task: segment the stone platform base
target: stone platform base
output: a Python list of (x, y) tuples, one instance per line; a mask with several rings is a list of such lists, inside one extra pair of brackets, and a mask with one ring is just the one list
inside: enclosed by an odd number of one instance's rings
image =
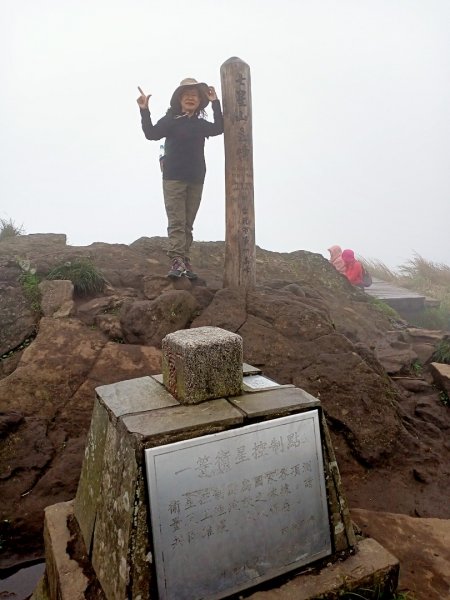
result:
[[(264, 590), (243, 592), (242, 596), (251, 600), (313, 600), (319, 598), (323, 600), (333, 600), (341, 597), (344, 592), (357, 592), (364, 598), (360, 590), (376, 590), (377, 595), (368, 597), (389, 597), (397, 588), (399, 569), (398, 560), (373, 539), (367, 538), (358, 542), (358, 552), (344, 561), (328, 565), (320, 570), (310, 568), (286, 582), (286, 578), (276, 581), (278, 587), (268, 588), (269, 583), (264, 584)], [(46, 571), (30, 600), (106, 600), (91, 569), (87, 569), (69, 556), (68, 547), (77, 548), (77, 553), (86, 556), (80, 534), (76, 540), (68, 525), (73, 517), (73, 502), (66, 502), (47, 507), (45, 514), (45, 533)]]
[(399, 563), (397, 559), (372, 538), (365, 538), (358, 542), (358, 550), (356, 554), (349, 557), (342, 562), (338, 561), (323, 568), (319, 571), (312, 569), (297, 575), (279, 587), (266, 591), (256, 592), (247, 597), (247, 600), (317, 600), (334, 600), (342, 597), (345, 592), (354, 592), (354, 597), (367, 598), (391, 598), (398, 585)]
[(73, 514), (73, 501), (53, 505), (45, 509), (44, 537), (46, 566), (44, 575), (38, 584), (30, 600), (80, 600), (88, 597), (86, 593), (89, 585), (89, 580), (83, 572), (82, 566), (68, 555), (68, 544), (72, 542), (72, 535), (69, 529), (68, 523)]

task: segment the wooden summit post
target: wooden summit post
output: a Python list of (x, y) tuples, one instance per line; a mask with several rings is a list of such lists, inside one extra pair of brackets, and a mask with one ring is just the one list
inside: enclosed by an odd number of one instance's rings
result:
[(224, 122), (225, 170), (226, 216), (225, 259), (223, 287), (239, 287), (247, 289), (255, 286), (256, 281), (255, 262), (255, 228), (254, 205), (252, 132), (251, 89), (250, 67), (238, 57), (232, 57), (221, 65), (221, 79)]

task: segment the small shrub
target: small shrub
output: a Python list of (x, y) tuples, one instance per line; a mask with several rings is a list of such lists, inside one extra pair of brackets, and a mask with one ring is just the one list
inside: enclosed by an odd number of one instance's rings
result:
[(441, 402), (444, 406), (450, 406), (450, 400), (447, 391), (443, 390), (442, 389), (439, 393), (439, 398)]
[(372, 306), (381, 313), (390, 319), (399, 320), (401, 319), (400, 315), (390, 306), (385, 302), (377, 298), (369, 297), (369, 301)]
[(413, 257), (398, 268), (403, 277), (411, 280), (415, 288), (419, 288), (427, 290), (436, 285), (447, 287), (450, 286), (450, 267), (447, 265), (427, 260), (415, 252)]
[(423, 370), (423, 366), (419, 360), (416, 360), (411, 364), (410, 368), (411, 372), (416, 376), (420, 376), (421, 375)]
[(80, 296), (86, 296), (95, 294), (101, 292), (104, 288), (106, 281), (100, 270), (94, 265), (90, 259), (80, 258), (65, 263), (52, 269), (47, 275), (47, 279), (54, 280), (69, 280), (73, 283), (75, 293)]
[(11, 238), (16, 237), (23, 234), (24, 232), (23, 226), (17, 226), (11, 219), (7, 220), (4, 219), (0, 219), (0, 241)]
[(358, 599), (365, 600), (417, 600), (412, 592), (406, 591), (395, 592), (383, 590), (381, 585), (375, 584), (374, 588), (359, 588), (354, 591), (346, 591), (338, 597), (344, 600), (354, 600)]
[(41, 295), (39, 287), (39, 278), (35, 272), (31, 270), (32, 271), (24, 271), (21, 275), (19, 279), (21, 285), (25, 296), (32, 310), (36, 313), (40, 314), (41, 310)]
[(444, 306), (439, 308), (426, 308), (421, 312), (420, 312), (415, 315), (408, 318), (409, 323), (414, 326), (428, 329), (443, 330), (450, 329), (450, 312)]
[(387, 282), (397, 282), (398, 275), (388, 267), (381, 261), (372, 259), (366, 259), (362, 257), (359, 257), (360, 262), (362, 263), (365, 269), (369, 271), (372, 276)]
[(442, 339), (438, 344), (436, 350), (433, 355), (432, 360), (439, 363), (450, 364), (450, 339)]

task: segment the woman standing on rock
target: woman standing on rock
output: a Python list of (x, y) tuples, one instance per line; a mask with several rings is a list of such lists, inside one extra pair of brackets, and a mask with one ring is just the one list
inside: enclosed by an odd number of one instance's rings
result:
[[(214, 89), (191, 78), (183, 79), (173, 94), (166, 115), (153, 125), (148, 107), (150, 95), (146, 95), (139, 87), (140, 95), (137, 101), (140, 109), (142, 128), (146, 138), (150, 140), (158, 140), (165, 138), (165, 150), (163, 168), (163, 192), (168, 224), (168, 232), (169, 244), (168, 255), (172, 261), (168, 276), (176, 278), (184, 274), (194, 280), (197, 276), (192, 269), (189, 254), (193, 238), (192, 234), (194, 222), (201, 200), (206, 169), (204, 153), (205, 138), (223, 133), (223, 119), (220, 102)], [(209, 122), (204, 118), (204, 111), (210, 100), (212, 105), (214, 122)]]

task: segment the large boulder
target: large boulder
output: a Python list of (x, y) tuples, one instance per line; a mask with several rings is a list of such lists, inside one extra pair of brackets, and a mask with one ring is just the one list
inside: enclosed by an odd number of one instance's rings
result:
[(73, 300), (74, 286), (72, 282), (68, 280), (44, 280), (39, 284), (39, 288), (41, 295), (41, 309), (44, 316), (52, 316), (57, 317), (70, 316), (74, 310), (74, 304)]
[(121, 316), (121, 324), (124, 337), (127, 342), (161, 347), (162, 339), (168, 334), (187, 327), (199, 310), (199, 305), (194, 297), (188, 292), (184, 290), (169, 290), (152, 301), (143, 300), (125, 304)]
[(44, 234), (39, 233), (12, 237), (1, 241), (0, 246), (0, 280), (8, 280), (7, 271), (14, 272), (20, 264), (26, 271), (33, 267), (39, 273), (47, 274), (56, 261), (60, 259), (68, 248), (66, 245), (66, 238), (65, 234), (54, 234), (50, 233)]
[(0, 282), (0, 356), (16, 348), (26, 339), (34, 334), (36, 326), (36, 319), (35, 314), (31, 308), (20, 286), (12, 286), (7, 283)]
[(13, 549), (20, 549), (21, 557), (31, 558), (41, 551), (41, 535), (43, 508), (47, 505), (73, 498), (76, 490), (95, 393), (96, 386), (161, 372), (161, 353), (155, 348), (112, 343), (99, 331), (86, 326), (76, 319), (59, 319), (43, 318), (36, 338), (23, 354), (15, 370), (0, 381), (0, 426), (2, 441), (0, 448), (0, 534), (5, 540), (3, 550), (7, 556), (0, 563), (0, 568), (14, 563), (17, 558)]
[(364, 534), (374, 538), (399, 559), (400, 565), (399, 589), (404, 591), (408, 590), (414, 598), (426, 600), (442, 600), (449, 597), (450, 583), (450, 520), (430, 518), (415, 518), (407, 515), (370, 511), (362, 509), (354, 509), (351, 513), (354, 520)]
[(110, 285), (116, 288), (131, 288), (142, 291), (143, 287), (144, 277), (154, 271), (155, 264), (137, 252), (130, 246), (123, 244), (109, 244), (96, 242), (86, 248), (92, 261), (99, 268)]
[(244, 360), (259, 367), (268, 375), (280, 383), (293, 383), (321, 400), (332, 427), (341, 432), (354, 455), (364, 464), (373, 465), (390, 455), (395, 448), (401, 427), (401, 423), (394, 399), (400, 396), (397, 388), (393, 386), (373, 354), (366, 350), (371, 359), (367, 361), (363, 353), (342, 334), (337, 333), (329, 313), (325, 308), (322, 298), (315, 298), (299, 295), (297, 290), (274, 289), (267, 287), (261, 287), (244, 296), (239, 291), (226, 289), (220, 291), (192, 326), (212, 325), (228, 329), (241, 335), (244, 342)]
[(438, 388), (448, 395), (450, 395), (450, 365), (444, 363), (432, 362), (430, 365), (430, 371), (432, 375), (433, 380)]

